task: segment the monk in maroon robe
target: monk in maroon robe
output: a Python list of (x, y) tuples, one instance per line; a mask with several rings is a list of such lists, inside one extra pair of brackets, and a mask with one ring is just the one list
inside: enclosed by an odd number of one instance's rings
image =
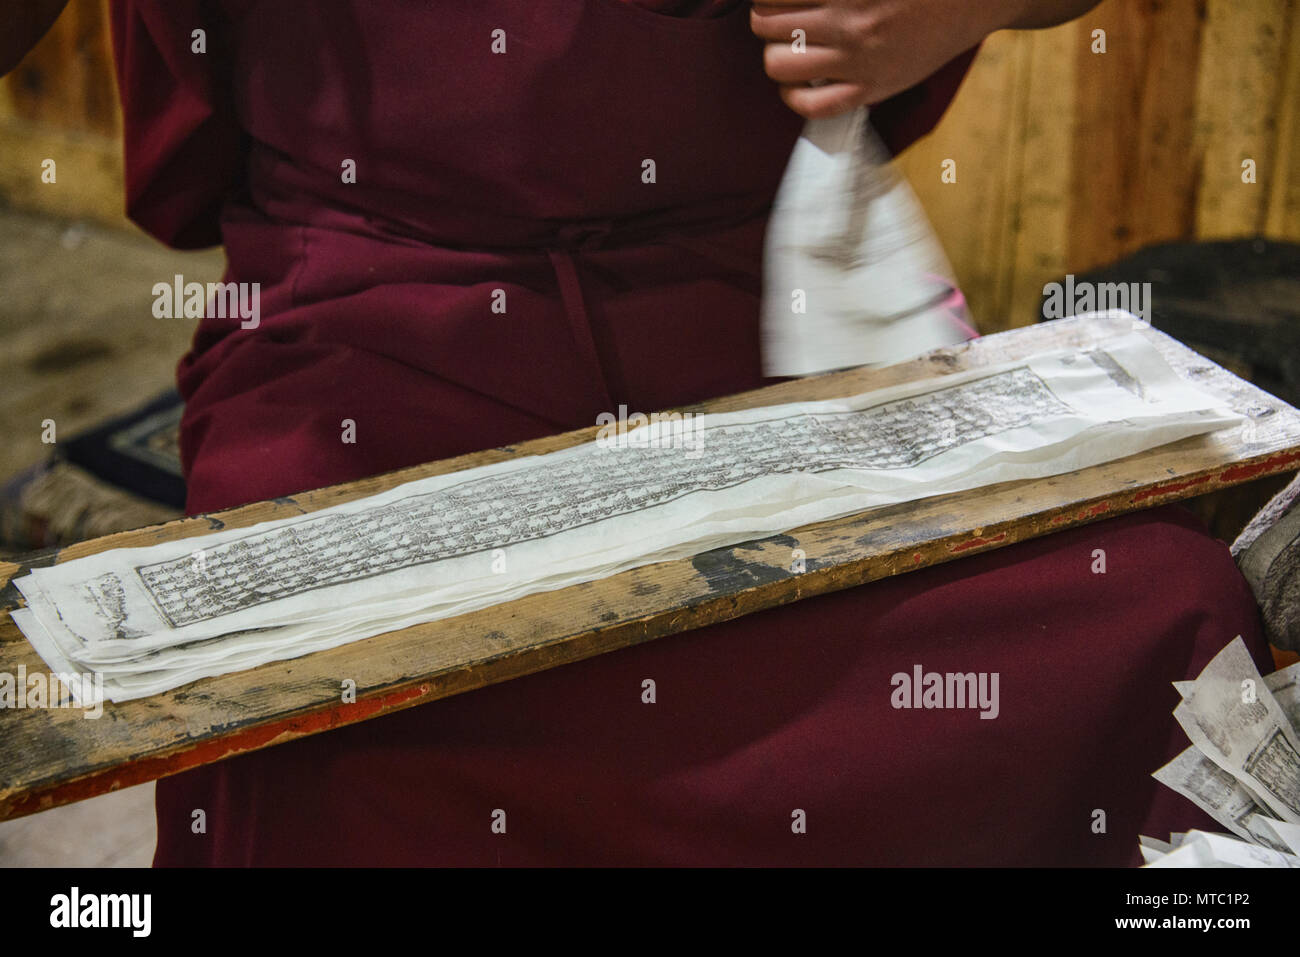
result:
[[(982, 36), (969, 0), (858, 4), (854, 31), (839, 30), (835, 4), (749, 5), (735, 0), (455, 0), (415, 3), (392, 0), (118, 0), (113, 25), (125, 117), (129, 214), (151, 234), (180, 249), (224, 243), (230, 281), (261, 284), (260, 323), (205, 319), (179, 369), (190, 512), (205, 512), (593, 424), (601, 411), (674, 407), (762, 385), (758, 333), (761, 251), (767, 212), (802, 120), (869, 102), (875, 126), (896, 152), (930, 128), (953, 94)], [(1238, 633), (1266, 665), (1255, 605), (1227, 550), (1184, 510), (1165, 506), (638, 646), (159, 780), (157, 864), (1128, 864), (1137, 860), (1137, 835), (1210, 825), (1197, 809), (1157, 787), (1148, 774), (1180, 749), (1171, 681), (1190, 676)], [(998, 713), (893, 707), (893, 676), (921, 669), (998, 676)], [(929, 16), (950, 9), (953, 28), (907, 44), (907, 17)], [(812, 61), (785, 56), (792, 12), (807, 17)], [(343, 420), (355, 423), (355, 444), (340, 441)], [(206, 812), (206, 832), (191, 830), (194, 810)], [(643, 680), (655, 681), (655, 703), (643, 701)]]

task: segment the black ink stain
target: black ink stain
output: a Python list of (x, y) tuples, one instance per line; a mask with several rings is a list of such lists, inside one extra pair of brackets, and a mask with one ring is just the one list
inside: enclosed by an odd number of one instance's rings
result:
[(760, 551), (767, 545), (771, 544), (776, 545), (781, 545), (792, 550), (798, 547), (798, 541), (789, 535), (776, 535), (765, 539), (741, 543), (732, 547), (753, 551)]
[(638, 582), (633, 586), (631, 590), (634, 595), (641, 597), (652, 595), (661, 590), (662, 586), (660, 585), (648, 582)]
[(17, 556), (8, 560), (17, 566), (12, 576), (0, 591), (0, 610), (24, 607), (24, 599), (13, 581), (30, 573), (32, 569), (54, 566), (62, 549), (58, 546), (30, 552)]
[[(692, 558), (692, 566), (704, 577), (712, 592), (729, 592), (738, 589), (781, 581), (793, 574), (784, 567), (747, 561), (735, 553), (739, 550), (758, 550), (763, 542), (758, 542), (717, 549), (699, 554)], [(764, 541), (777, 541), (782, 539), (792, 542), (787, 535)]]

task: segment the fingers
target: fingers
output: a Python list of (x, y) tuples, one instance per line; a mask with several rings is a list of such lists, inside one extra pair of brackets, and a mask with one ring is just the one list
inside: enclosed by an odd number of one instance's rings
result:
[(769, 77), (781, 84), (803, 84), (818, 80), (838, 80), (844, 78), (845, 59), (841, 51), (828, 47), (809, 47), (801, 52), (796, 52), (786, 43), (768, 43), (764, 50), (764, 68)]
[(842, 16), (834, 16), (827, 8), (820, 6), (776, 6), (755, 4), (751, 10), (751, 30), (762, 39), (772, 42), (792, 42), (796, 36), (795, 31), (803, 31), (802, 37), (807, 43), (825, 46), (840, 46), (843, 39), (841, 27)]
[(830, 10), (818, 0), (760, 0), (751, 9), (751, 30), (761, 39), (767, 41), (764, 51), (764, 71), (780, 85), (780, 96), (792, 110), (808, 118), (835, 116), (868, 102), (867, 91), (861, 81), (862, 65), (852, 63), (847, 51), (854, 48), (847, 33), (847, 21), (842, 11)]
[(782, 85), (779, 91), (784, 103), (797, 113), (809, 119), (835, 116), (869, 103), (867, 92), (861, 84), (845, 82), (836, 82), (814, 87), (803, 85)]

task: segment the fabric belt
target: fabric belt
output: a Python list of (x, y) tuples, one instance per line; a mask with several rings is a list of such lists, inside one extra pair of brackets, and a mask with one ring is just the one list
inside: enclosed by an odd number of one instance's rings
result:
[(560, 228), (556, 237), (557, 245), (547, 251), (557, 278), (557, 283), (575, 347), (581, 359), (591, 368), (596, 396), (605, 411), (614, 410), (615, 404), (607, 373), (607, 367), (598, 350), (590, 316), (576, 266), (575, 253), (600, 248), (610, 235), (614, 224), (608, 220), (595, 222), (567, 224)]

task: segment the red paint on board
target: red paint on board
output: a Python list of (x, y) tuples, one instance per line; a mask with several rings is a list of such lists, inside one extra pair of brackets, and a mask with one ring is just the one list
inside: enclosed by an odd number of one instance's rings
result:
[(1140, 491), (1134, 495), (1133, 502), (1137, 503), (1151, 498), (1184, 491), (1209, 482), (1213, 476), (1207, 475), (1198, 478), (1156, 486)]
[(960, 553), (975, 548), (998, 543), (1004, 541), (1007, 536), (1007, 532), (1002, 532), (996, 535), (987, 538), (981, 537), (976, 537), (954, 545), (950, 547), (950, 551), (954, 553)]

